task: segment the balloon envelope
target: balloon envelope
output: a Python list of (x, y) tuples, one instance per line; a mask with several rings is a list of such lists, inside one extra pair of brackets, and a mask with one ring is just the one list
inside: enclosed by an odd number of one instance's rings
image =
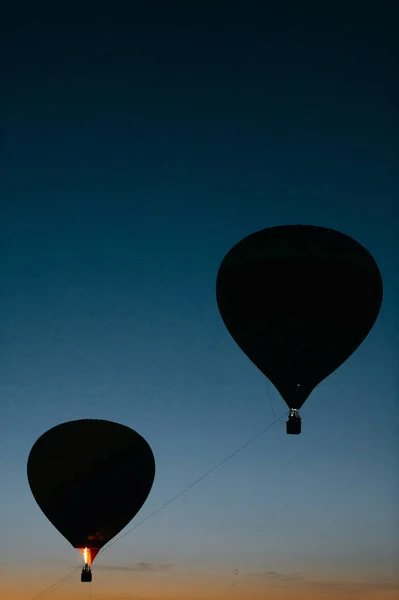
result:
[(52, 524), (75, 548), (96, 549), (92, 554), (92, 560), (101, 548), (124, 528), (142, 507), (152, 487), (155, 474), (155, 462), (152, 450), (144, 438), (130, 428), (120, 424), (102, 420), (88, 420), (84, 419), (64, 423), (54, 427), (42, 435), (34, 444), (29, 455), (27, 468), (28, 478), (32, 493), (39, 506)]
[(368, 334), (378, 315), (382, 300), (382, 279), (377, 265), (370, 253), (352, 238), (337, 231), (317, 226), (289, 225), (265, 229), (252, 234), (240, 241), (225, 256), (218, 271), (216, 288), (217, 302), (223, 320), (232, 337), (248, 357), (276, 387), (290, 408), (299, 409), (317, 384), (339, 367), (356, 349)]

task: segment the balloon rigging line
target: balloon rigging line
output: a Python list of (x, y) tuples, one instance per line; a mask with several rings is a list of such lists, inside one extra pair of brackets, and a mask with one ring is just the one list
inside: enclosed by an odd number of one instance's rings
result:
[(283, 415), (282, 417), (278, 417), (273, 405), (272, 400), (270, 393), (270, 390), (267, 378), (266, 381), (266, 387), (267, 393), (270, 403), (271, 408), (274, 415), (278, 420), (278, 421), (283, 422), (283, 417), (286, 416), (287, 415)]
[[(279, 421), (288, 414), (288, 412), (273, 421), (273, 422), (256, 434), (235, 450), (199, 477), (173, 497), (122, 535), (113, 541), (97, 554), (100, 555), (129, 534), (149, 520), (168, 506), (224, 464), (244, 449), (274, 426)], [(57, 587), (69, 579), (81, 567), (79, 566), (58, 581), (35, 596), (30, 600), (35, 600), (44, 596), (47, 592), (51, 592)]]
[(114, 540), (102, 550), (100, 550), (99, 555), (100, 555), (107, 550), (113, 545), (122, 539), (158, 513), (160, 512), (209, 475), (232, 458), (258, 438), (260, 437), (275, 425), (283, 417), (279, 417), (265, 428), (248, 440), (237, 449), (231, 453), (185, 488), (145, 518), (122, 535)]
[(76, 571), (81, 569), (81, 567), (79, 566), (75, 568), (70, 572), (55, 583), (50, 586), (38, 594), (33, 597), (32, 600), (35, 600), (39, 598), (52, 591), (60, 585), (68, 580)]

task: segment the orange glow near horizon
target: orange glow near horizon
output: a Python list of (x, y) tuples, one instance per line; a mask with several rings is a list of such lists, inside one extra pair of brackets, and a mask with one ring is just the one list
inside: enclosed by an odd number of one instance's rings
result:
[[(397, 597), (399, 583), (397, 579), (369, 579), (365, 576), (359, 575), (331, 578), (313, 574), (294, 581), (277, 577), (269, 580), (259, 577), (235, 576), (231, 573), (213, 574), (190, 572), (180, 568), (162, 571), (158, 573), (146, 572), (139, 573), (135, 568), (124, 570), (113, 570), (112, 565), (104, 565), (95, 572), (92, 586), (97, 600), (124, 600), (131, 598), (132, 590), (137, 597), (149, 600), (225, 600), (229, 597), (233, 600), (282, 600), (346, 600), (350, 598), (354, 600), (392, 600)], [(33, 597), (53, 583), (65, 576), (70, 569), (59, 565), (50, 577), (46, 564), (39, 568), (35, 565), (25, 565), (22, 573), (13, 567), (3, 573), (0, 582), (0, 596), (9, 600), (26, 600), (28, 596)], [(84, 598), (86, 589), (81, 583), (78, 572), (72, 578), (64, 581), (57, 590), (54, 600), (69, 600), (73, 598)], [(84, 554), (83, 547), (80, 551)]]

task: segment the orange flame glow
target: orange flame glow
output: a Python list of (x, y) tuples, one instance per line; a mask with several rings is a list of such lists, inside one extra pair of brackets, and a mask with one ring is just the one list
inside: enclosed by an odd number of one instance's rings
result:
[(91, 551), (86, 546), (85, 548), (81, 548), (79, 549), (81, 552), (83, 556), (85, 564), (91, 565), (92, 560), (91, 559)]

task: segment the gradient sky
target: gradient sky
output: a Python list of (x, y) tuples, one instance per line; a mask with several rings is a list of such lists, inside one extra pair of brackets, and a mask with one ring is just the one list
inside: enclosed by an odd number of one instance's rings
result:
[[(92, 598), (103, 600), (253, 600), (392, 599), (398, 591), (397, 446), (398, 355), (398, 227), (397, 132), (394, 111), (394, 2), (337, 2), (329, 14), (323, 3), (293, 4), (257, 2), (82, 2), (71, 7), (71, 3), (14, 2), (0, 20), (1, 74), (0, 172), (2, 268), (0, 307), (1, 476), (0, 595), (8, 600), (28, 600), (81, 563), (80, 554), (52, 527), (33, 500), (26, 477), (26, 461), (33, 443), (46, 429), (75, 418), (103, 418), (123, 423), (142, 433), (154, 450), (157, 466), (154, 488), (131, 528), (287, 410), (277, 392), (232, 341), (218, 313), (215, 297), (216, 272), (225, 253), (242, 237), (268, 226), (295, 223), (322, 225), (347, 233), (366, 246), (376, 259), (384, 280), (384, 303), (374, 329), (356, 353), (316, 389), (302, 410), (303, 435), (287, 436), (281, 422), (162, 511), (97, 558), (93, 568)], [(77, 574), (48, 597), (86, 599), (90, 593)]]

